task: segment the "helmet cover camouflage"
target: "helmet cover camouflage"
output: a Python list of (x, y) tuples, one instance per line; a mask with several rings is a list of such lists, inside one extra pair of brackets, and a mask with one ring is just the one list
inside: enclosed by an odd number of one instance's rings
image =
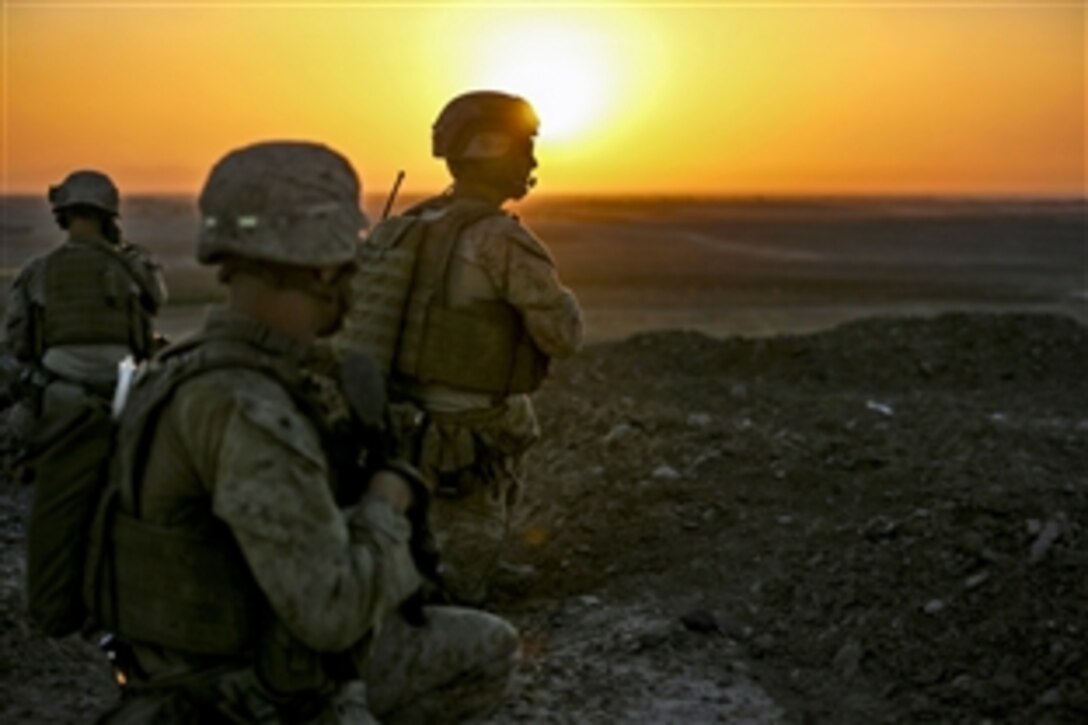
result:
[(361, 187), (355, 171), (344, 156), (318, 143), (277, 141), (260, 143), (232, 151), (216, 164), (205, 183), (199, 199), (202, 223), (197, 252), (198, 261), (205, 264), (216, 264), (224, 255), (308, 267), (340, 265), (354, 261), (360, 230), (367, 226), (367, 220), (359, 205)]
[(531, 105), (521, 97), (495, 91), (473, 91), (456, 97), (443, 108), (432, 129), (432, 153), (435, 157), (453, 159), (485, 159), (502, 157), (510, 150), (515, 139), (532, 137), (538, 132), (539, 120)]
[(119, 193), (117, 188), (108, 176), (100, 172), (92, 170), (79, 170), (70, 174), (58, 185), (49, 187), (47, 198), (54, 212), (77, 205), (94, 207), (113, 215), (119, 214)]

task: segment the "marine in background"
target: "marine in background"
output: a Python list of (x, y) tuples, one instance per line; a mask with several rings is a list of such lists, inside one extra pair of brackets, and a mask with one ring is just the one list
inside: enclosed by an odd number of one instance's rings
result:
[(22, 449), (24, 461), (46, 460), (46, 451), (63, 435), (83, 406), (111, 399), (119, 362), (129, 355), (138, 361), (149, 356), (155, 344), (153, 320), (167, 298), (161, 270), (147, 251), (122, 239), (119, 224), (119, 191), (108, 176), (95, 170), (79, 170), (49, 189), (48, 196), (57, 225), (68, 234), (62, 245), (30, 261), (18, 274), (9, 291), (4, 321), (6, 345), (22, 368), (17, 405), (11, 415), (11, 428)]
[(401, 404), (395, 407), (404, 454), (421, 468), (433, 490), (432, 523), (442, 557), (444, 586), (456, 601), (479, 603), (486, 599), (523, 485), (523, 456), (541, 433), (528, 395), (539, 387), (553, 358), (569, 357), (579, 348), (583, 334), (582, 316), (575, 295), (559, 281), (554, 260), (546, 246), (513, 215), (502, 210), (504, 202), (522, 199), (534, 184), (534, 140), (540, 123), (530, 104), (520, 97), (492, 91), (474, 91), (455, 98), (442, 110), (433, 127), (432, 153), (445, 161), (454, 183), (447, 191), (379, 224), (362, 244), (353, 306), (338, 345), (367, 349), (387, 373)]
[(109, 647), (126, 694), (104, 723), (246, 722), (283, 723), (455, 722), (498, 705), (511, 672), (518, 642), (514, 628), (495, 616), (456, 607), (425, 607), (409, 623), (399, 610), (422, 585), (424, 568), (414, 544), (428, 496), (412, 468), (361, 449), (352, 433), (351, 410), (318, 340), (336, 330), (344, 314), (360, 228), (364, 226), (357, 175), (345, 158), (323, 145), (299, 142), (268, 142), (235, 150), (214, 166), (199, 199), (203, 223), (197, 251), (199, 262), (215, 266), (230, 295), (227, 307), (212, 311), (200, 332), (161, 351), (137, 377), (121, 416), (111, 476), (93, 531), (87, 597), (99, 625), (116, 635)]

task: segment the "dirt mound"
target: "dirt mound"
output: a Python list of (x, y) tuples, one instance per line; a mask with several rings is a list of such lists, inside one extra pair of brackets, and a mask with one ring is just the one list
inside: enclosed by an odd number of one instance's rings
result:
[(550, 437), (536, 452), (527, 541), (549, 540), (546, 546), (524, 548), (543, 573), (534, 595), (590, 592), (607, 599), (665, 601), (677, 617), (692, 609), (711, 612), (727, 637), (742, 642), (768, 690), (791, 715), (838, 721), (998, 718), (1027, 722), (1081, 720), (1088, 711), (1083, 640), (1088, 630), (1085, 521), (1088, 514), (1088, 380), (1088, 329), (1061, 317), (948, 315), (933, 319), (870, 319), (811, 336), (718, 340), (691, 333), (648, 334), (592, 349), (562, 370), (539, 402)]
[(920, 387), (968, 392), (978, 387), (1022, 383), (1036, 384), (1079, 376), (1088, 357), (1088, 340), (1083, 326), (1068, 318), (1031, 315), (948, 314), (934, 318), (873, 318), (855, 321), (822, 333), (751, 340), (743, 338), (715, 339), (693, 332), (642, 333), (622, 342), (596, 346), (574, 364), (605, 376), (622, 375), (634, 365), (640, 382), (665, 383), (698, 396), (698, 387), (728, 377), (754, 382), (781, 382), (864, 389), (904, 389)]
[[(546, 438), (531, 455), (525, 503), (512, 556), (536, 576), (512, 579), (496, 606), (521, 626), (525, 652), (520, 693), (492, 721), (681, 722), (829, 722), (998, 720), (1016, 722), (1083, 722), (1088, 717), (1087, 602), (1088, 522), (1088, 329), (1060, 316), (956, 314), (929, 319), (880, 319), (855, 322), (820, 334), (759, 339), (716, 339), (685, 332), (652, 333), (593, 347), (561, 366), (537, 399)], [(109, 696), (103, 669), (80, 641), (53, 644), (31, 633), (19, 609), (23, 492), (3, 485), (0, 497), (5, 542), (0, 575), (0, 719), (77, 720)]]

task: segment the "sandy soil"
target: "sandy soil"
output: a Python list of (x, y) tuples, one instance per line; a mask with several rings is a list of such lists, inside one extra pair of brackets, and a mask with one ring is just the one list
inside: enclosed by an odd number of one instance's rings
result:
[[(888, 319), (853, 323), (821, 335), (719, 341), (691, 333), (650, 334), (595, 348), (563, 369), (540, 403), (553, 436), (536, 452), (523, 556), (540, 571), (540, 580), (510, 611), (541, 645), (543, 679), (530, 682), (528, 701), (575, 703), (555, 716), (565, 721), (764, 722), (1080, 722), (1088, 715), (1088, 664), (1084, 659), (1088, 497), (1084, 362), (1088, 360), (1088, 329), (1064, 318), (1018, 315), (949, 315), (930, 320)], [(658, 708), (657, 698), (689, 708), (673, 718)], [(590, 652), (570, 652), (571, 629)], [(691, 688), (677, 698), (677, 676)]]

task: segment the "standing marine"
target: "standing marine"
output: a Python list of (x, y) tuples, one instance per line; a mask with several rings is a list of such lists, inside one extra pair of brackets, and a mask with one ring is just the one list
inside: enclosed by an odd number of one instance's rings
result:
[(27, 599), (31, 616), (42, 630), (56, 635), (79, 627), (80, 621), (57, 603), (79, 596), (78, 578), (58, 576), (57, 556), (78, 571), (82, 559), (62, 554), (71, 551), (73, 543), (56, 524), (58, 518), (77, 522), (88, 518), (89, 499), (109, 450), (110, 407), (121, 360), (130, 357), (138, 361), (148, 357), (156, 344), (152, 321), (167, 297), (160, 269), (145, 250), (123, 241), (118, 223), (120, 194), (112, 181), (99, 171), (79, 170), (49, 189), (48, 198), (58, 226), (67, 232), (67, 239), (58, 247), (30, 261), (19, 273), (9, 292), (5, 315), (5, 343), (20, 367), (16, 400), (6, 419), (5, 466), (13, 477), (34, 479), (34, 495), (28, 523), (27, 562)]
[(426, 490), (412, 468), (359, 448), (349, 404), (318, 339), (335, 332), (345, 312), (359, 233), (365, 224), (357, 175), (345, 158), (323, 145), (301, 142), (266, 142), (232, 151), (213, 168), (199, 199), (202, 222), (197, 251), (199, 262), (218, 266), (218, 278), (229, 288), (229, 304), (211, 312), (202, 330), (160, 352), (136, 377), (120, 419), (110, 481), (95, 523), (86, 597), (101, 626), (115, 634), (111, 649), (125, 694), (105, 723), (239, 722), (309, 723), (448, 722), (479, 714), (499, 704), (517, 652), (517, 634), (507, 622), (485, 613), (453, 607), (414, 608), (411, 624), (401, 610), (421, 585), (420, 508), (426, 506)]
[(475, 603), (483, 601), (494, 578), (513, 509), (522, 491), (523, 455), (541, 435), (529, 395), (539, 387), (553, 358), (565, 358), (579, 349), (584, 331), (580, 309), (574, 294), (560, 283), (552, 255), (541, 241), (502, 206), (506, 201), (522, 199), (534, 184), (534, 140), (540, 122), (530, 104), (520, 97), (492, 91), (475, 91), (456, 97), (442, 110), (433, 127), (432, 155), (445, 160), (454, 183), (447, 191), (377, 225), (361, 248), (354, 303), (339, 344), (365, 348), (388, 374), (398, 405), (406, 455), (421, 469), (433, 490), (432, 523), (443, 561), (443, 584), (454, 600)]

